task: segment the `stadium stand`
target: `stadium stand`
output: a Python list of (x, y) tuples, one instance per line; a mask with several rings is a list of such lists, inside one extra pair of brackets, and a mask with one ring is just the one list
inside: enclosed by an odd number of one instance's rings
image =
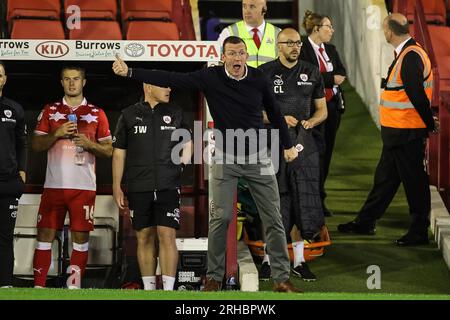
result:
[(8, 0), (7, 5), (7, 20), (22, 18), (38, 18), (60, 20), (61, 8), (60, 0), (42, 0), (38, 1), (34, 0)]
[(7, 5), (7, 20), (9, 27), (11, 38), (16, 39), (64, 39), (65, 37), (64, 30), (60, 21), (61, 5), (59, 0), (45, 0), (41, 1), (25, 0), (8, 0)]
[(43, 20), (23, 19), (19, 19), (14, 21), (11, 33), (11, 39), (65, 39), (65, 35), (63, 27), (61, 21), (53, 20)]
[(180, 36), (178, 28), (176, 24), (171, 22), (153, 21), (130, 21), (128, 27), (126, 35), (126, 39), (131, 40), (180, 40)]
[[(444, 0), (429, 0), (423, 1), (422, 2), (424, 8), (425, 18), (428, 23), (445, 24), (446, 22), (446, 9), (445, 5)], [(407, 0), (407, 8), (406, 15), (410, 22), (414, 21), (415, 0)], [(393, 12), (399, 12), (399, 6), (398, 8), (399, 1), (394, 1)]]
[[(30, 0), (8, 0), (6, 4), (6, 19), (8, 26), (8, 32), (3, 32), (4, 36), (14, 39), (80, 39), (103, 40), (120, 40), (124, 38), (136, 40), (194, 40), (195, 36), (189, 2), (173, 0), (124, 0), (120, 1), (116, 0), (44, 0), (40, 1)], [(80, 7), (82, 28), (77, 30), (64, 27), (62, 23), (74, 14), (67, 8), (74, 5)], [(139, 26), (146, 29), (149, 25), (156, 30), (137, 30)], [(133, 25), (130, 31), (129, 24)], [(161, 24), (162, 21), (169, 24)], [(33, 20), (34, 22), (24, 21)]]
[(121, 13), (123, 21), (130, 21), (138, 19), (171, 19), (172, 11), (172, 0), (154, 0), (150, 1), (144, 0), (121, 0)]
[(117, 19), (118, 11), (117, 0), (98, 0), (94, 1), (90, 0), (64, 0), (64, 6), (67, 19), (67, 10), (70, 6), (75, 5), (79, 7), (81, 11), (81, 15), (82, 19), (100, 19), (115, 20)]
[[(429, 25), (428, 28), (430, 35), (434, 51), (437, 59), (450, 55), (450, 27), (442, 26)], [(444, 67), (446, 66), (441, 66)]]
[(102, 40), (122, 40), (122, 34), (120, 26), (117, 21), (88, 20), (81, 20), (81, 29), (75, 29), (69, 30), (69, 34), (68, 38), (71, 39)]
[(181, 1), (173, 0), (172, 12), (171, 16), (173, 22), (177, 25), (180, 32), (180, 40), (195, 40), (196, 38), (192, 23), (192, 15), (191, 11), (192, 11), (190, 6), (189, 1)]

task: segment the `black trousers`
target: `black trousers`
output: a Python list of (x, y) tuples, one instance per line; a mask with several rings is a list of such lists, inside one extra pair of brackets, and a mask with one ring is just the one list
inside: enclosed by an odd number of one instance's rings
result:
[(335, 97), (327, 103), (327, 108), (328, 114), (327, 118), (323, 124), (321, 130), (323, 136), (324, 144), (324, 150), (320, 157), (321, 174), (320, 185), (320, 191), (321, 197), (323, 204), (326, 197), (325, 184), (329, 171), (332, 155), (334, 149), (337, 132), (340, 125), (341, 117), (342, 112), (338, 110), (338, 105), (340, 101), (338, 96)]
[(427, 229), (429, 225), (429, 215), (431, 208), (431, 202), (429, 184), (429, 178), (424, 165), (424, 161), (425, 143), (424, 139), (415, 139), (403, 145), (392, 147), (383, 146), (382, 153), (375, 173), (373, 186), (364, 205), (360, 211), (356, 220), (360, 224), (366, 226), (374, 226), (377, 219), (380, 219), (387, 209), (395, 195), (401, 183), (403, 184), (408, 202), (411, 221), (409, 232), (420, 236), (427, 235)]
[(14, 263), (13, 240), (14, 229), (17, 215), (18, 201), (24, 189), (24, 185), (20, 177), (19, 177), (9, 181), (0, 181), (0, 286), (7, 286), (12, 285)]

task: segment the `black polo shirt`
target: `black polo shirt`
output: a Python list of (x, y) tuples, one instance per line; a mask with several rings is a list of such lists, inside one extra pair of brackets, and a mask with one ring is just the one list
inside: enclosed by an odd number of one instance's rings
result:
[(181, 175), (182, 169), (180, 165), (174, 164), (171, 158), (172, 150), (181, 140), (173, 141), (171, 139), (172, 133), (177, 129), (186, 129), (189, 134), (188, 140), (183, 140), (183, 143), (190, 141), (190, 129), (184, 120), (182, 110), (178, 105), (171, 103), (160, 103), (153, 108), (146, 102), (140, 102), (123, 110), (117, 124), (114, 136), (113, 143), (114, 148), (123, 149), (127, 150), (125, 170), (125, 181), (130, 192), (145, 192), (159, 190), (173, 189), (181, 185)]

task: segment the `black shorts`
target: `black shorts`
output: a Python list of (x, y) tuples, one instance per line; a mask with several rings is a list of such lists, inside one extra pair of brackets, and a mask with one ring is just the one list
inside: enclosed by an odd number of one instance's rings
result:
[(180, 189), (173, 189), (171, 190), (167, 190), (151, 192), (143, 192), (127, 193), (128, 200), (132, 222), (134, 230), (140, 230), (149, 227), (162, 226), (179, 229), (180, 215)]

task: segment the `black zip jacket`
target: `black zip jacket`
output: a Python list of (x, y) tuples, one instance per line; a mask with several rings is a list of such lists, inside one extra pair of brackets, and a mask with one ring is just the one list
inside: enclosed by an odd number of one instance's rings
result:
[[(269, 119), (274, 128), (279, 129), (280, 140), (284, 149), (289, 149), (293, 146), (285, 120), (275, 99), (269, 80), (260, 70), (248, 66), (248, 75), (239, 82), (227, 76), (224, 65), (202, 69), (194, 72), (184, 73), (163, 71), (159, 70), (129, 69), (129, 77), (147, 83), (163, 87), (175, 87), (185, 89), (196, 89), (203, 92), (208, 102), (210, 112), (214, 122), (214, 127), (222, 132), (227, 153), (231, 153), (231, 142), (225, 139), (227, 129), (242, 129), (246, 131), (250, 129), (265, 129), (262, 111), (266, 111)], [(216, 141), (216, 149), (220, 147)]]
[(27, 142), (26, 137), (26, 133), (25, 114), (22, 106), (12, 100), (0, 96), (0, 143), (1, 147), (0, 156), (0, 181), (8, 181), (19, 176), (19, 171), (25, 171), (26, 167)]
[[(180, 165), (176, 165), (172, 162), (171, 155), (173, 147), (179, 143), (179, 141), (171, 141), (172, 132), (176, 129), (183, 128), (189, 130), (187, 125), (183, 122), (182, 109), (178, 106), (171, 103), (166, 104), (164, 103), (156, 105), (153, 110), (147, 102), (140, 102), (123, 110), (117, 124), (113, 141), (114, 148), (123, 149), (127, 150), (125, 169), (125, 181), (129, 192), (146, 192), (150, 191), (172, 189), (180, 187), (182, 169)], [(189, 141), (183, 141), (184, 144)]]

